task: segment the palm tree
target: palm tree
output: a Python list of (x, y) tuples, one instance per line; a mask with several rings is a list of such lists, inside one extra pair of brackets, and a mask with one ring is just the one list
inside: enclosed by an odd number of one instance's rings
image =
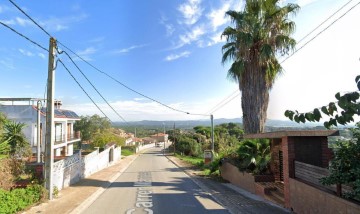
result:
[(293, 50), (295, 46), (296, 42), (290, 35), (295, 30), (295, 23), (288, 19), (290, 14), (295, 14), (299, 10), (299, 6), (295, 4), (288, 4), (282, 8), (278, 4), (280, 0), (246, 0), (244, 10), (239, 12), (235, 11), (227, 11), (226, 13), (230, 18), (235, 27), (226, 27), (222, 34), (226, 39), (227, 43), (222, 48), (223, 55), (222, 60), (223, 64), (228, 61), (233, 62), (228, 72), (228, 77), (239, 83), (239, 89), (242, 93), (241, 103), (243, 114), (243, 123), (245, 133), (259, 133), (264, 131), (264, 125), (266, 120), (269, 97), (269, 91), (272, 87), (277, 76), (282, 72), (282, 68), (276, 57), (288, 54), (289, 50)]
[(29, 155), (30, 150), (29, 152), (30, 147), (23, 132), (23, 130), (26, 125), (23, 123), (19, 123), (12, 121), (8, 121), (4, 124), (4, 128), (5, 132), (3, 135), (2, 139), (3, 141), (7, 141), (10, 146), (10, 153), (11, 155), (15, 155), (19, 157), (23, 157), (25, 155)]

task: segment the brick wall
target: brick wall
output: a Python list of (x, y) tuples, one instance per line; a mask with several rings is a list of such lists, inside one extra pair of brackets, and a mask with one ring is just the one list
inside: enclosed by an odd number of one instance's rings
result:
[(270, 151), (271, 149), (271, 158), (270, 169), (274, 176), (276, 181), (280, 181), (280, 167), (279, 152), (282, 148), (281, 147), (281, 139), (272, 139), (271, 142)]
[(290, 189), (289, 178), (294, 178), (295, 176), (294, 163), (295, 155), (295, 151), (294, 138), (292, 137), (282, 137), (282, 141), (283, 161), (284, 181), (284, 194), (285, 206), (286, 208), (290, 208)]

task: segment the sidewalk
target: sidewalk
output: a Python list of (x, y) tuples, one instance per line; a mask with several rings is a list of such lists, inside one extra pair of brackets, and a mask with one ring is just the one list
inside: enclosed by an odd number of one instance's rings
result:
[(191, 165), (173, 156), (167, 156), (168, 159), (187, 173), (197, 185), (206, 192), (210, 194), (215, 200), (226, 208), (227, 208), (229, 212), (234, 214), (243, 213), (270, 214), (289, 213), (291, 212), (258, 196), (250, 193), (235, 186), (229, 183), (223, 183), (212, 180), (211, 179), (198, 176), (201, 172), (197, 170)]
[(76, 184), (66, 188), (62, 189), (59, 193), (58, 197), (51, 201), (49, 201), (33, 207), (23, 213), (28, 214), (49, 213), (54, 214), (77, 213), (79, 212), (76, 210), (81, 210), (82, 206), (86, 206), (86, 204), (81, 204), (85, 201), (90, 204), (94, 200), (118, 177), (124, 172), (129, 165), (136, 159), (138, 155), (132, 155), (124, 158), (118, 161), (113, 165), (98, 172), (82, 180)]

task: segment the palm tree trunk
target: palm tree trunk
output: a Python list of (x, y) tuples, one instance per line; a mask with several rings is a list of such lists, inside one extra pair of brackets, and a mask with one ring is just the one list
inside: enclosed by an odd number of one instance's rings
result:
[(266, 72), (255, 63), (258, 60), (253, 60), (253, 63), (245, 65), (245, 71), (240, 82), (239, 87), (242, 93), (241, 103), (243, 114), (243, 120), (244, 130), (246, 134), (256, 133), (260, 133), (264, 132), (266, 118), (269, 99), (269, 91), (270, 87), (266, 80)]

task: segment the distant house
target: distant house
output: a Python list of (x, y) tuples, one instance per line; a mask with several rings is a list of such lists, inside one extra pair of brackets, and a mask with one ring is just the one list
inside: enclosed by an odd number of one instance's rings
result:
[(168, 134), (160, 133), (158, 133), (153, 135), (150, 137), (154, 139), (158, 142), (167, 142), (168, 140)]
[(156, 139), (148, 137), (144, 137), (146, 138), (142, 138), (142, 142), (145, 144), (149, 144), (157, 142)]
[[(37, 109), (36, 103), (41, 99), (27, 98), (0, 98), (0, 112), (4, 113), (8, 119), (26, 124), (26, 126), (23, 131), (27, 139), (31, 146), (33, 153), (36, 153), (37, 141), (37, 121), (38, 109), (40, 114), (40, 132), (41, 136), (40, 139), (41, 151), (44, 152), (45, 150), (46, 117), (46, 108)], [(74, 123), (81, 119), (74, 111), (61, 109), (61, 102), (56, 100), (54, 111), (55, 134), (54, 151), (54, 156), (69, 156), (73, 155), (73, 145), (81, 140), (80, 137), (80, 132), (74, 132)]]
[(125, 144), (127, 146), (138, 145), (135, 143), (142, 143), (142, 139), (133, 137), (129, 137), (131, 138), (126, 139)]

